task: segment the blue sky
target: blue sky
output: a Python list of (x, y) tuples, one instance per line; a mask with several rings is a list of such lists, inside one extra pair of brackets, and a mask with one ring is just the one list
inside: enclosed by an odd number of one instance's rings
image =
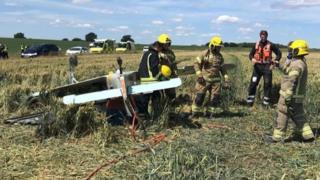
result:
[(272, 42), (285, 44), (289, 41), (299, 38), (306, 39), (312, 48), (320, 48), (320, 12), (320, 0), (226, 0), (222, 1), (216, 0), (161, 0), (155, 1), (147, 0), (36, 0), (0, 0), (0, 37), (12, 37), (15, 32), (23, 32), (27, 38), (35, 38), (58, 39), (79, 37), (83, 39), (86, 33), (95, 32), (99, 38), (112, 38), (119, 41), (122, 35), (129, 34), (139, 43), (152, 43), (160, 33), (168, 33), (171, 37), (174, 44), (204, 44), (214, 35), (219, 35), (227, 42), (254, 42), (259, 38), (258, 34), (261, 29), (269, 30), (269, 38)]

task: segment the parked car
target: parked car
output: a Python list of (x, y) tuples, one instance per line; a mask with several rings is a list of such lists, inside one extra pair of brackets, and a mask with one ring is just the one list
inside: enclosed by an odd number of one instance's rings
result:
[(88, 53), (89, 51), (87, 47), (77, 46), (69, 48), (66, 52), (66, 55), (79, 54)]
[(144, 46), (143, 48), (143, 52), (147, 52), (149, 50), (149, 46)]
[(43, 44), (39, 45), (34, 45), (28, 48), (22, 53), (21, 52), (21, 57), (34, 57), (42, 55), (44, 56), (53, 55), (58, 55), (60, 50), (56, 45), (52, 44)]

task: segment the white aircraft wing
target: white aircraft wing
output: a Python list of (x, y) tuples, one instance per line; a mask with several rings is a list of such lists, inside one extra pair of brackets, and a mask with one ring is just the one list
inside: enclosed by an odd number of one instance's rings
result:
[[(121, 90), (122, 89), (118, 88), (116, 89), (112, 89), (95, 92), (88, 93), (77, 95), (68, 95), (63, 97), (63, 103), (66, 104), (82, 104), (90, 102), (103, 101), (109, 99), (120, 97), (122, 96)], [(174, 78), (167, 81), (161, 81), (148, 84), (136, 85), (129, 87), (128, 88), (128, 94), (132, 95), (137, 94), (148, 94), (153, 92), (153, 91), (166, 89), (178, 87), (182, 84), (182, 82), (180, 78)]]
[(121, 89), (119, 88), (117, 89), (112, 89), (95, 92), (82, 94), (78, 95), (68, 95), (63, 97), (63, 103), (66, 104), (82, 104), (90, 102), (99, 101), (108, 99), (113, 98), (120, 97), (122, 96)]

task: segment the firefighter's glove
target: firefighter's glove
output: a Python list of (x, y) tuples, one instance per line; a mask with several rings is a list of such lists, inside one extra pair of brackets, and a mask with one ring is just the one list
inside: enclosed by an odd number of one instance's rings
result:
[(231, 83), (229, 79), (228, 75), (224, 75), (224, 81), (223, 88), (226, 89), (231, 89)]
[(164, 53), (160, 52), (159, 54), (159, 58), (162, 59), (167, 59), (167, 55)]

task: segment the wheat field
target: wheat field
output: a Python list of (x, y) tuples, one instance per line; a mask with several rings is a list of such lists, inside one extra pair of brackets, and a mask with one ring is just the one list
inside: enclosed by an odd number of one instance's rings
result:
[[(41, 110), (27, 108), (24, 103), (26, 96), (32, 92), (43, 90), (66, 84), (68, 77), (68, 58), (64, 56), (27, 59), (12, 59), (0, 62), (0, 178), (5, 179), (78, 179), (83, 178), (106, 160), (117, 158), (138, 147), (144, 138), (161, 133), (165, 134), (166, 139), (153, 149), (133, 156), (129, 156), (117, 163), (101, 169), (94, 177), (98, 179), (320, 179), (320, 156), (318, 140), (311, 143), (294, 142), (282, 144), (265, 144), (262, 139), (265, 134), (271, 133), (273, 122), (276, 116), (276, 104), (271, 108), (265, 109), (259, 100), (252, 109), (244, 106), (241, 102), (246, 98), (252, 67), (247, 57), (249, 51), (228, 49), (223, 52), (226, 63), (234, 63), (237, 67), (230, 70), (229, 75), (232, 82), (232, 89), (223, 91), (222, 110), (211, 118), (191, 119), (187, 116), (191, 108), (191, 101), (194, 91), (195, 75), (181, 76), (184, 84), (177, 89), (178, 95), (185, 97), (181, 103), (172, 108), (168, 108), (159, 121), (152, 124), (146, 130), (138, 129), (137, 134), (137, 140), (133, 140), (127, 128), (122, 126), (111, 126), (100, 122), (106, 119), (100, 114), (96, 112), (92, 104), (81, 107), (66, 107), (60, 104), (58, 99), (54, 99), (47, 107), (42, 107), (41, 111), (53, 111), (62, 123), (77, 113), (77, 119), (92, 123), (97, 122), (92, 131), (80, 136), (74, 133), (58, 132), (56, 136), (42, 138), (37, 135), (37, 126), (10, 125), (4, 124), (2, 120), (15, 115), (22, 115)], [(79, 65), (76, 71), (77, 80), (83, 80), (106, 74), (110, 71), (115, 71), (116, 57), (121, 56), (124, 61), (125, 70), (137, 70), (141, 53), (132, 54), (111, 54), (79, 56)], [(320, 119), (319, 108), (320, 104), (319, 89), (320, 91), (319, 52), (312, 52), (307, 56), (309, 70), (308, 89), (305, 107), (308, 119), (315, 133), (318, 134)], [(179, 67), (192, 64), (199, 51), (188, 51), (176, 50), (176, 54)], [(275, 69), (273, 85), (274, 104), (276, 102), (282, 73)], [(262, 87), (258, 87), (258, 95), (262, 93)], [(288, 136), (293, 129), (289, 127)]]

